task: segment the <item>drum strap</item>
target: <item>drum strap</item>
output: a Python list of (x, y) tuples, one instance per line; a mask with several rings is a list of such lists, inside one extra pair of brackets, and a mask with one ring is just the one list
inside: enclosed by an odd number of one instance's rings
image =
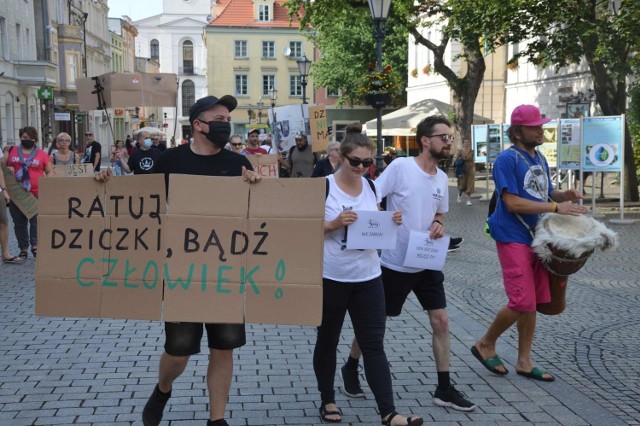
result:
[[(521, 154), (515, 147), (511, 146), (509, 149), (515, 152), (525, 163), (529, 169), (532, 174), (534, 174), (532, 167), (524, 155)], [(534, 230), (527, 224), (519, 213), (514, 213), (518, 219), (529, 232), (532, 237), (534, 237)], [(552, 201), (551, 197), (548, 194), (546, 188), (539, 188), (537, 180), (535, 181), (536, 189), (541, 195), (546, 194), (546, 198), (550, 201)], [(546, 160), (543, 154), (536, 150), (536, 157), (541, 156), (544, 161), (541, 162), (543, 169), (546, 162)], [(545, 173), (549, 171), (545, 169)]]

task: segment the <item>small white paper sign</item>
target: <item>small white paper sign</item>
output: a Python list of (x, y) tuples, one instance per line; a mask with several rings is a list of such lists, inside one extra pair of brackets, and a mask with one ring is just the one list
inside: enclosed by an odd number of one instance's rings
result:
[(425, 232), (411, 231), (405, 259), (403, 266), (439, 271), (443, 270), (450, 240), (450, 236), (445, 236), (438, 239), (433, 239), (429, 238), (429, 232)]
[(349, 225), (347, 232), (347, 249), (394, 249), (396, 245), (397, 231), (398, 225), (392, 220), (393, 212), (385, 211), (356, 211), (358, 218), (353, 224)]

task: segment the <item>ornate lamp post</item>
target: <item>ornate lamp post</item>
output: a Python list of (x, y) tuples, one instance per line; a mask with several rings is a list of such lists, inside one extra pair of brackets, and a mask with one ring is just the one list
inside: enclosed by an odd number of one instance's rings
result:
[[(373, 35), (376, 41), (376, 51), (377, 55), (376, 66), (377, 70), (382, 70), (382, 44), (386, 34), (385, 27), (391, 3), (391, 0), (368, 0), (370, 10), (372, 18)], [(381, 169), (383, 165), (382, 154), (383, 150), (382, 141), (382, 109), (385, 105), (378, 101), (374, 106), (377, 111), (377, 136), (376, 159), (376, 168)]]
[(258, 110), (258, 114), (259, 124), (262, 124), (262, 120), (261, 122), (262, 116), (262, 109), (264, 105), (264, 104), (261, 97), (260, 99), (257, 103)]
[(248, 120), (249, 124), (251, 124), (252, 116), (253, 118), (253, 113), (252, 106), (250, 105), (248, 105), (247, 113), (248, 115)]
[(306, 57), (305, 53), (302, 58), (300, 58), (296, 61), (297, 63), (299, 72), (301, 77), (302, 93), (302, 103), (306, 105), (306, 92), (307, 80), (312, 62)]
[(269, 98), (271, 102), (271, 107), (273, 119), (271, 124), (272, 142), (272, 147), (279, 147), (279, 133), (277, 127), (277, 122), (276, 117), (275, 108), (277, 97), (277, 90), (272, 87), (269, 90)]

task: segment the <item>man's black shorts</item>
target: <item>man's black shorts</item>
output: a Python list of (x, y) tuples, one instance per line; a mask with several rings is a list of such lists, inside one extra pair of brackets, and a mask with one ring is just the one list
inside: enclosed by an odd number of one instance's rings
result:
[(440, 271), (426, 270), (414, 273), (400, 272), (382, 266), (382, 279), (384, 287), (386, 303), (386, 312), (387, 316), (396, 316), (400, 315), (403, 305), (410, 292), (413, 291), (424, 310), (429, 310), (442, 309), (446, 308), (446, 298), (443, 285), (444, 279), (444, 274)]
[(203, 334), (203, 330), (206, 326), (207, 332), (208, 348), (225, 350), (234, 349), (242, 346), (246, 343), (245, 324), (209, 324), (182, 322), (178, 323), (174, 322), (165, 322), (165, 350), (169, 355), (178, 356), (188, 356), (196, 354), (200, 352), (200, 344)]

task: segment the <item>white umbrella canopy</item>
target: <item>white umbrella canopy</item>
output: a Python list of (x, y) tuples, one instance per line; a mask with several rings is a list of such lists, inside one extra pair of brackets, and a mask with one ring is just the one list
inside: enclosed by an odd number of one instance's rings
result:
[(164, 136), (165, 134), (160, 128), (148, 126), (147, 126), (134, 131), (134, 135), (136, 135), (139, 133), (144, 132), (148, 133), (152, 135), (159, 135)]
[[(452, 105), (433, 99), (426, 99), (382, 116), (382, 136), (414, 136), (417, 125), (426, 117), (430, 115), (442, 115), (447, 116), (448, 112), (454, 109)], [(374, 136), (377, 134), (377, 120), (374, 119), (366, 122), (367, 135)], [(491, 119), (474, 114), (474, 124), (491, 123)]]

